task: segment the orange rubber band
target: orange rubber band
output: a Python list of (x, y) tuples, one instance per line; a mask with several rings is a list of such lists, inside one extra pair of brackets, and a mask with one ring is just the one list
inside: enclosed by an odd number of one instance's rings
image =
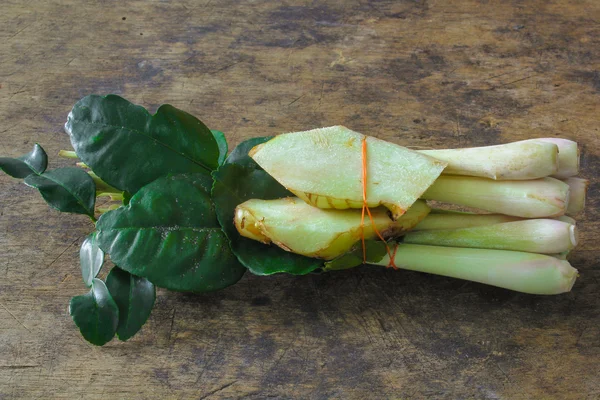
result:
[(375, 222), (367, 203), (367, 150), (366, 135), (362, 140), (362, 188), (363, 204), (362, 208), (360, 229), (361, 233), (361, 238), (363, 253), (363, 263), (366, 263), (366, 249), (364, 233), (364, 229), (365, 209), (367, 212), (373, 229), (377, 236), (384, 242), (389, 259), (389, 263), (387, 267), (398, 269), (395, 263), (394, 259), (398, 245), (396, 244), (393, 255), (387, 243), (379, 231), (377, 230)]

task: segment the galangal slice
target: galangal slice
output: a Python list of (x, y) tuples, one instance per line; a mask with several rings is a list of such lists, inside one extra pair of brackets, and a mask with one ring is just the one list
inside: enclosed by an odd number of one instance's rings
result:
[(397, 219), (416, 201), (441, 173), (447, 163), (403, 147), (372, 137), (366, 136), (342, 126), (334, 126), (307, 131), (283, 134), (253, 148), (249, 154), (263, 169), (299, 198), (316, 207), (342, 209), (363, 207), (363, 172), (362, 141), (366, 140), (367, 207), (373, 208), (382, 205), (391, 210), (393, 218)]

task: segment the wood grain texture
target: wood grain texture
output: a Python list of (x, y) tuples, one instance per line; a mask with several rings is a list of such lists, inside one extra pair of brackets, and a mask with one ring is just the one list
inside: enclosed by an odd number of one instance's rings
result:
[(142, 332), (126, 344), (115, 340), (101, 349), (85, 343), (67, 314), (68, 299), (85, 291), (78, 269), (78, 247), (92, 227), (85, 217), (63, 215), (48, 209), (39, 196), (16, 180), (0, 175), (0, 399), (64, 398), (167, 399), (267, 398), (338, 399), (388, 398), (409, 399), (600, 399), (600, 218), (600, 121), (600, 3), (595, 0), (561, 1), (440, 0), (250, 1), (217, 0), (149, 1), (40, 1), (3, 0), (0, 16), (0, 154), (14, 156), (26, 153), (36, 141), (49, 151), (52, 168), (69, 164), (55, 155), (70, 144), (62, 128), (72, 104), (89, 93), (117, 93), (154, 111), (160, 103), (170, 103), (200, 117), (210, 128), (224, 130), (233, 145), (246, 138), (338, 124), (404, 145), (436, 148), (493, 144), (541, 136), (562, 136), (582, 144), (582, 175), (591, 180), (587, 209), (580, 218), (581, 244), (570, 260), (582, 273), (571, 293), (553, 297), (531, 296), (435, 276), (370, 267), (322, 275), (256, 277), (249, 274), (236, 286), (212, 295), (190, 295), (159, 291), (155, 310)]

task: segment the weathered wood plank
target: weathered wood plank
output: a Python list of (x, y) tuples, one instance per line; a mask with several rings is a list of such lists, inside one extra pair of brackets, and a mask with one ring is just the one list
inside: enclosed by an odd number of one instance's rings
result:
[(212, 295), (188, 295), (160, 291), (154, 312), (142, 332), (126, 344), (115, 341), (100, 349), (83, 342), (66, 312), (69, 298), (85, 291), (78, 272), (78, 247), (91, 226), (85, 217), (69, 217), (48, 209), (33, 191), (2, 174), (0, 182), (0, 398), (339, 398), (388, 398), (591, 399), (600, 396), (599, 219), (600, 2), (594, 1), (417, 1), (361, 0), (309, 2), (247, 1), (165, 1), (97, 2), (4, 0), (0, 17), (0, 155), (20, 155), (38, 141), (49, 151), (52, 166), (68, 165), (55, 155), (70, 145), (61, 128), (74, 101), (89, 93), (116, 93), (154, 110), (165, 101), (197, 115), (211, 127), (225, 131), (233, 145), (245, 138), (339, 124), (404, 145), (434, 148), (492, 144), (533, 137), (560, 136), (577, 140), (583, 145), (582, 174), (592, 181), (588, 206), (580, 221), (581, 243), (571, 261), (582, 273), (572, 293), (555, 297), (534, 297), (444, 278), (372, 268), (306, 277), (246, 277), (236, 286)]

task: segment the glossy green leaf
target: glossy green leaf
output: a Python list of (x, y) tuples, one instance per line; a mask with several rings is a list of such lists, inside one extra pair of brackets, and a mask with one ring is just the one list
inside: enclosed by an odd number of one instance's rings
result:
[(218, 290), (236, 283), (242, 276), (245, 270), (231, 251), (228, 241), (217, 220), (213, 204), (209, 192), (212, 181), (210, 177), (203, 174), (186, 174), (160, 178), (143, 188), (134, 195), (127, 206), (103, 214), (97, 224), (99, 246), (110, 255), (113, 262), (123, 269), (135, 275), (145, 277), (157, 286), (173, 290), (201, 292)]
[(228, 150), (228, 144), (225, 136), (223, 132), (216, 130), (211, 130), (212, 133), (217, 143), (219, 150), (218, 164), (221, 165), (223, 164), (227, 156)]
[(145, 278), (135, 276), (115, 266), (110, 272), (106, 279), (106, 285), (108, 289), (119, 309), (119, 321), (116, 333), (120, 340), (125, 341), (134, 336), (141, 328), (144, 325), (150, 314), (154, 305), (156, 295), (154, 286), (150, 281)]
[(98, 274), (104, 262), (104, 252), (98, 247), (97, 240), (97, 232), (93, 232), (85, 238), (80, 249), (80, 264), (83, 281), (88, 287), (92, 285), (92, 281)]
[(0, 157), (0, 170), (15, 178), (25, 178), (33, 173), (37, 174), (41, 174), (46, 170), (47, 166), (48, 158), (46, 153), (40, 145), (36, 143), (32, 151), (18, 158)]
[(85, 172), (79, 168), (69, 167), (65, 167), (45, 172), (43, 175), (30, 175), (25, 179), (24, 183), (32, 187), (37, 188), (46, 202), (52, 207), (62, 212), (85, 214), (94, 219), (95, 193), (95, 184), (92, 178)]
[(251, 168), (256, 169), (261, 169), (258, 165), (252, 158), (248, 156), (248, 152), (255, 146), (263, 143), (271, 139), (273, 137), (258, 137), (246, 140), (240, 143), (229, 155), (225, 161), (225, 164), (230, 164), (234, 163), (242, 166)]
[(146, 109), (115, 95), (102, 96), (90, 95), (80, 100), (73, 108), (69, 115), (65, 128), (70, 135), (72, 145), (80, 159), (86, 164), (104, 181), (114, 187), (134, 194), (142, 187), (160, 177), (170, 174), (200, 172), (208, 173), (218, 167), (219, 150), (217, 142), (208, 128), (194, 116), (167, 104), (160, 106), (155, 115), (150, 115)]
[[(323, 271), (327, 271), (340, 270), (352, 268), (363, 264), (364, 255), (363, 254), (362, 242), (359, 241), (354, 245), (350, 251), (330, 261), (326, 262)], [(380, 261), (387, 254), (385, 243), (381, 241), (369, 240), (365, 240), (365, 250), (367, 263)]]
[(98, 279), (93, 279), (92, 287), (87, 294), (73, 297), (70, 302), (69, 307), (69, 312), (73, 320), (80, 330), (84, 338), (92, 344), (100, 346), (110, 341), (114, 336), (117, 329), (119, 318), (119, 311), (117, 305), (111, 296), (104, 282)]
[(246, 167), (236, 164), (225, 164), (212, 174), (215, 181), (212, 192), (217, 211), (217, 215), (224, 232), (230, 240), (232, 249), (240, 261), (253, 273), (257, 275), (268, 275), (281, 272), (299, 275), (310, 273), (324, 264), (321, 260), (302, 256), (288, 252), (274, 245), (267, 245), (241, 236), (233, 224), (234, 212), (236, 206), (251, 198), (272, 199), (290, 196), (288, 191), (263, 170)]

